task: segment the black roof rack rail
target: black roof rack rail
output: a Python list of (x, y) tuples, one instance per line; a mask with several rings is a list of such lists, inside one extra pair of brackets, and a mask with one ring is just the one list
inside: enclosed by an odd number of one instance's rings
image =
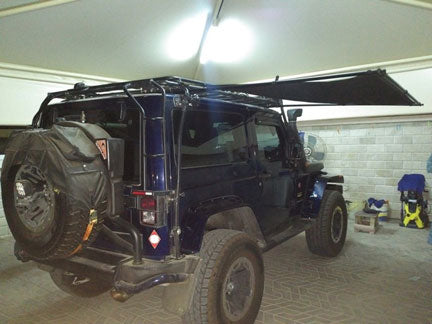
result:
[(145, 93), (160, 92), (160, 88), (155, 85), (155, 82), (161, 86), (163, 86), (167, 93), (183, 93), (186, 86), (191, 91), (201, 91), (205, 89), (207, 85), (202, 82), (175, 77), (162, 77), (158, 78), (146, 79), (123, 82), (105, 84), (93, 86), (83, 86), (82, 83), (72, 89), (49, 93), (53, 98), (57, 98), (69, 100), (70, 99), (76, 99), (101, 96), (108, 92), (118, 91), (123, 92), (124, 87), (128, 86), (129, 91), (139, 91)]
[(206, 98), (216, 100), (224, 101), (233, 102), (237, 104), (249, 105), (258, 106), (261, 108), (267, 108), (278, 107), (280, 106), (280, 102), (274, 99), (260, 96), (256, 96), (245, 93), (228, 91), (224, 90), (208, 90), (198, 94), (199, 97), (204, 99)]
[[(82, 83), (77, 83), (73, 89), (49, 93), (42, 103), (40, 108), (33, 121), (33, 125), (37, 124), (39, 119), (40, 113), (47, 108), (49, 102), (54, 99), (75, 100), (100, 97), (105, 96), (109, 93), (116, 93), (123, 94), (126, 86), (128, 91), (132, 94), (160, 93), (160, 87), (164, 89), (167, 94), (184, 94), (185, 88), (187, 88), (190, 94), (197, 96), (198, 99), (205, 99), (205, 98), (230, 102), (240, 104), (252, 105), (264, 108), (279, 106), (278, 101), (270, 98), (238, 92), (217, 89), (217, 86), (199, 81), (173, 76), (163, 77), (122, 82), (105, 84), (93, 86), (87, 86)], [(156, 86), (157, 84), (161, 87)]]
[(256, 105), (266, 107), (274, 106), (278, 102), (270, 98), (225, 90), (219, 90), (214, 85), (198, 81), (179, 77), (169, 76), (164, 77), (131, 81), (126, 82), (114, 83), (92, 86), (85, 86), (81, 83), (76, 86), (72, 89), (50, 93), (53, 98), (66, 99), (64, 100), (91, 98), (106, 95), (107, 92), (112, 92), (117, 91), (123, 94), (125, 85), (131, 93), (160, 93), (160, 88), (155, 86), (155, 82), (164, 88), (167, 93), (176, 94), (183, 94), (186, 87), (192, 95), (196, 95), (202, 98), (206, 98), (231, 101), (236, 103)]
[(160, 93), (161, 86), (167, 94), (184, 94), (185, 88), (187, 88), (190, 94), (195, 96), (199, 99), (210, 99), (222, 101), (228, 101), (232, 103), (257, 106), (261, 108), (265, 108), (276, 107), (280, 105), (277, 100), (260, 96), (240, 92), (236, 92), (225, 90), (220, 90), (214, 85), (199, 81), (173, 76), (166, 76), (157, 78), (145, 79), (132, 81), (111, 83), (92, 86), (87, 86), (82, 83), (78, 83), (71, 89), (49, 93), (41, 105), (38, 112), (35, 116), (32, 123), (35, 127), (39, 122), (41, 112), (47, 109), (49, 103), (54, 99), (75, 100), (100, 97), (105, 96), (109, 93), (113, 94), (117, 92), (120, 94), (125, 94), (124, 88), (127, 88), (128, 92), (132, 94)]

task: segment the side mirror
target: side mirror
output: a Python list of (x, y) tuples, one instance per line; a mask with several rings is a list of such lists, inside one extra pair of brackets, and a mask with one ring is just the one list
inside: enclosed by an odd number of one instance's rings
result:
[(287, 111), (288, 119), (291, 122), (296, 122), (297, 120), (297, 118), (302, 116), (302, 109), (290, 109)]

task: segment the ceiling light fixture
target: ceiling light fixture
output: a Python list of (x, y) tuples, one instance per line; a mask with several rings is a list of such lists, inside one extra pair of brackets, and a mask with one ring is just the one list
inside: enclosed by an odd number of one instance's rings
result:
[(253, 45), (253, 38), (250, 29), (242, 22), (236, 19), (227, 19), (220, 22), (217, 26), (213, 25), (209, 29), (204, 42), (200, 58), (200, 63), (205, 64), (210, 61), (215, 62), (228, 63), (238, 61), (246, 57), (251, 52)]
[(179, 61), (183, 61), (191, 58), (197, 54), (208, 17), (208, 12), (204, 12), (184, 21), (176, 27), (167, 39), (166, 48), (168, 55), (173, 59)]

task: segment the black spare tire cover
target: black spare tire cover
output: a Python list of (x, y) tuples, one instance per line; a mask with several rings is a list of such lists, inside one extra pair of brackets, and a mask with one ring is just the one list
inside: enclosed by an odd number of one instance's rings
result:
[[(83, 130), (71, 124), (66, 126), (55, 125), (50, 129), (30, 129), (12, 135), (6, 147), (1, 179), (3, 202), (7, 222), (14, 237), (25, 253), (35, 260), (43, 260), (68, 257), (87, 245), (95, 238), (103, 220), (107, 216), (109, 191), (109, 176), (99, 151), (95, 144)], [(109, 136), (101, 127), (99, 134)]]

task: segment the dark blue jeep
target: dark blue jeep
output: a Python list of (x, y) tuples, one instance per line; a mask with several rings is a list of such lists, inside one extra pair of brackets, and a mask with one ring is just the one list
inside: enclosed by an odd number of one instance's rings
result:
[[(11, 135), (3, 165), (2, 186), (5, 215), (16, 242), (15, 254), (22, 261), (33, 260), (49, 273), (58, 287), (77, 296), (94, 296), (109, 290), (115, 300), (124, 301), (136, 293), (161, 284), (165, 286), (163, 301), (166, 308), (181, 315), (186, 323), (252, 323), (257, 316), (263, 292), (264, 271), (261, 253), (303, 231), (310, 251), (321, 256), (334, 257), (343, 249), (347, 228), (347, 212), (342, 192), (343, 176), (327, 176), (321, 163), (310, 163), (306, 159), (295, 121), (303, 112), (299, 109), (284, 110), (283, 99), (339, 104), (419, 104), (382, 71), (332, 77), (242, 85), (217, 86), (174, 77), (160, 78), (88, 87), (77, 83), (74, 89), (48, 94), (30, 128)], [(381, 95), (371, 89), (380, 88)]]

